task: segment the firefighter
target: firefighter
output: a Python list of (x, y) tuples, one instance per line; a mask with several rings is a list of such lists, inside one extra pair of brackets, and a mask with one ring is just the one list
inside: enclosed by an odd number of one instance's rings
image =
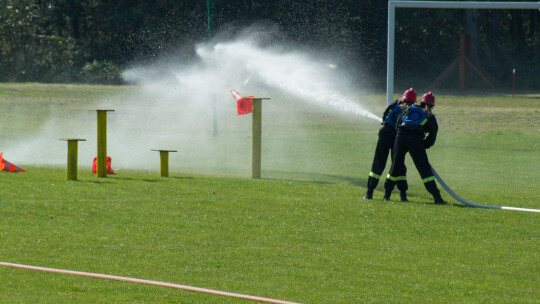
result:
[(423, 95), (418, 106), (414, 105), (405, 110), (402, 115), (398, 118), (397, 125), (397, 130), (392, 165), (389, 173), (385, 182), (385, 192), (383, 200), (389, 200), (394, 186), (399, 182), (401, 173), (405, 165), (405, 154), (409, 152), (428, 192), (433, 196), (435, 204), (445, 204), (436, 185), (434, 176), (426, 152), (435, 142), (438, 130), (438, 125), (435, 116), (432, 111), (435, 102), (435, 98), (431, 92)]
[[(390, 151), (393, 151), (394, 143), (396, 135), (396, 122), (398, 118), (404, 110), (416, 102), (418, 96), (412, 87), (404, 92), (402, 97), (388, 106), (384, 112), (382, 118), (383, 122), (378, 134), (378, 139), (374, 157), (370, 173), (369, 173), (367, 185), (367, 192), (363, 199), (372, 199), (374, 190), (378, 184), (381, 174), (385, 168), (388, 157)], [(397, 186), (400, 191), (402, 201), (407, 201), (406, 192), (408, 188), (406, 177), (406, 167), (403, 166), (399, 176), (399, 181), (397, 182)]]

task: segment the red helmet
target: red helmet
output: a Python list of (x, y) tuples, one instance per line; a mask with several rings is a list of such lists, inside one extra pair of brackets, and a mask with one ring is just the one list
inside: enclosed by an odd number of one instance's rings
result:
[(401, 96), (401, 100), (406, 101), (410, 103), (412, 103), (416, 102), (417, 96), (417, 95), (413, 88), (410, 88), (404, 92), (402, 98)]
[(421, 103), (432, 106), (434, 106), (435, 101), (435, 97), (433, 96), (431, 92), (427, 92), (429, 93), (424, 94), (421, 99)]

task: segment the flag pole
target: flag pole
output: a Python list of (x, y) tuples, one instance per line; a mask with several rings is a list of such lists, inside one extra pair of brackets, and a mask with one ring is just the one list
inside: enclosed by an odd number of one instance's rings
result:
[[(213, 1), (211, 0), (207, 0), (207, 20), (208, 38), (208, 42), (209, 44), (212, 39), (213, 35)], [(213, 97), (212, 98), (212, 107), (213, 129), (213, 136), (217, 136), (218, 135), (217, 124), (217, 112), (215, 96)]]

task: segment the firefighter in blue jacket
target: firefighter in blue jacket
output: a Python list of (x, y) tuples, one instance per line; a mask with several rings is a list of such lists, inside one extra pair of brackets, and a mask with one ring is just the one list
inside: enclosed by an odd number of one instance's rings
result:
[(385, 194), (383, 200), (389, 200), (394, 186), (399, 182), (401, 173), (405, 165), (405, 154), (409, 152), (428, 192), (433, 196), (435, 204), (445, 204), (436, 185), (434, 176), (427, 156), (426, 149), (430, 148), (435, 142), (438, 130), (438, 126), (435, 115), (431, 112), (436, 98), (430, 92), (423, 95), (419, 106), (414, 105), (408, 108), (398, 119), (392, 166), (385, 182)]
[[(383, 122), (378, 134), (378, 140), (372, 165), (368, 178), (367, 187), (367, 192), (363, 199), (373, 199), (373, 190), (377, 187), (381, 174), (385, 168), (388, 157), (390, 151), (393, 151), (394, 143), (396, 135), (396, 122), (404, 110), (416, 102), (417, 95), (413, 88), (406, 90), (400, 100), (397, 100), (388, 106), (383, 114)], [(406, 194), (408, 187), (406, 179), (406, 167), (403, 166), (397, 182), (397, 186), (400, 191), (402, 201), (407, 201)]]

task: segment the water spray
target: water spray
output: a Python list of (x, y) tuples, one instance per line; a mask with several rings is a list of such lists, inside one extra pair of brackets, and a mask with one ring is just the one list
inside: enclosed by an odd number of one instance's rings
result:
[[(374, 102), (360, 98), (363, 86), (349, 77), (345, 68), (320, 54), (303, 51), (277, 43), (263, 46), (247, 37), (234, 40), (214, 41), (196, 46), (197, 58), (186, 61), (169, 60), (150, 65), (134, 66), (122, 73), (123, 80), (135, 87), (115, 96), (111, 95), (95, 103), (90, 109), (114, 109), (122, 112), (122, 119), (101, 122), (98, 117), (97, 149), (99, 156), (99, 177), (106, 177), (106, 154), (112, 150), (116, 156), (116, 167), (121, 168), (140, 168), (151, 169), (155, 166), (145, 161), (155, 152), (150, 152), (151, 148), (186, 146), (180, 158), (188, 161), (194, 170), (202, 170), (207, 173), (217, 170), (235, 170), (244, 164), (240, 147), (244, 141), (245, 122), (233, 123), (235, 113), (226, 94), (227, 90), (234, 87), (261, 97), (271, 96), (275, 100), (280, 96), (286, 96), (287, 101), (319, 108), (334, 115), (355, 117), (363, 121), (380, 122), (380, 118), (369, 111), (370, 105), (376, 106)], [(92, 143), (92, 149), (79, 150), (79, 164), (87, 167), (96, 156), (95, 139), (96, 133), (89, 134), (80, 121), (92, 119), (83, 113), (77, 117), (51, 116), (41, 132), (12, 145), (8, 149), (15, 151), (20, 161), (43, 165), (59, 164), (65, 166), (65, 148), (42, 144), (51, 140), (80, 136), (65, 134), (65, 130), (75, 131)], [(268, 149), (279, 151), (281, 156), (287, 157), (290, 152), (288, 146), (276, 147), (282, 143), (277, 143)], [(301, 126), (301, 117), (293, 112), (287, 112), (288, 122)], [(216, 138), (217, 132), (216, 114), (220, 122), (220, 138)], [(107, 134), (104, 129), (113, 127), (115, 132)], [(225, 154), (219, 153), (225, 150), (233, 152)], [(99, 117), (111, 114), (97, 113)], [(280, 107), (276, 101), (273, 106)]]
[(519, 211), (540, 213), (540, 209), (532, 209), (512, 207), (502, 206), (495, 206), (478, 204), (470, 202), (458, 196), (455, 192), (451, 190), (438, 174), (432, 166), (431, 169), (435, 177), (439, 183), (453, 198), (466, 205), (472, 207), (484, 208), (489, 209), (499, 209)]
[(367, 110), (361, 105), (352, 100), (345, 92), (350, 92), (353, 86), (348, 78), (336, 71), (338, 65), (322, 63), (313, 59), (307, 54), (296, 51), (273, 48), (263, 48), (248, 40), (244, 41), (223, 42), (211, 46), (207, 45), (198, 47), (197, 53), (203, 60), (212, 63), (220, 68), (232, 69), (234, 74), (249, 75), (243, 79), (243, 84), (247, 85), (254, 77), (262, 85), (270, 89), (280, 90), (292, 96), (297, 96), (306, 102), (325, 107), (330, 106), (339, 113), (348, 113), (374, 120), (380, 122), (381, 118)]
[(253, 75), (253, 73), (251, 73), (246, 79), (243, 84), (243, 85), (247, 85)]

